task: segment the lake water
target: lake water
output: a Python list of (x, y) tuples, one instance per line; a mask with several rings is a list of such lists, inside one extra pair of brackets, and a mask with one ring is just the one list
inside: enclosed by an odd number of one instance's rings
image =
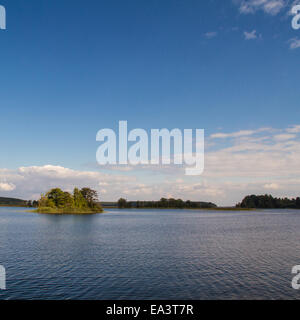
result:
[(0, 299), (196, 299), (300, 299), (300, 292), (291, 288), (292, 277), (291, 270), (294, 265), (300, 265), (300, 211), (292, 210), (274, 210), (247, 212), (228, 212), (173, 210), (108, 210), (103, 214), (87, 216), (62, 216), (28, 213), (19, 208), (0, 208), (0, 264), (6, 268), (7, 280), (7, 290), (0, 290)]

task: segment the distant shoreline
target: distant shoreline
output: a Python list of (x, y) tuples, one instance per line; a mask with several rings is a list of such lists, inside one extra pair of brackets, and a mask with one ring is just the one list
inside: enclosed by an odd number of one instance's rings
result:
[(84, 209), (68, 208), (61, 208), (63, 209), (56, 208), (52, 208), (42, 207), (32, 210), (29, 211), (31, 212), (41, 214), (45, 214), (64, 215), (85, 215), (98, 214), (103, 213), (103, 210), (98, 209), (86, 208), (83, 210)]
[(4, 204), (0, 204), (0, 207), (7, 207), (22, 208), (30, 208), (30, 207), (22, 205), (14, 205)]
[(103, 208), (106, 209), (117, 209), (122, 211), (123, 210), (167, 210), (183, 210), (200, 211), (198, 210), (204, 211), (208, 210), (209, 211), (254, 211), (258, 209), (254, 208), (245, 208), (227, 207), (207, 208), (156, 208), (150, 207), (134, 208), (136, 207), (128, 208), (120, 208), (112, 206), (107, 206)]
[(15, 208), (33, 209), (26, 212), (45, 214), (70, 214), (68, 215), (76, 214), (80, 215), (99, 214), (105, 212), (105, 208), (106, 209), (117, 209), (121, 211), (124, 210), (178, 210), (201, 211), (246, 211), (269, 210), (284, 210), (282, 209), (291, 210), (300, 210), (299, 208), (249, 208), (229, 207), (204, 208), (156, 208), (150, 207), (134, 208), (119, 208), (115, 206), (104, 206), (103, 209), (104, 211), (100, 212), (91, 211), (87, 212), (85, 211), (69, 212), (69, 210), (65, 211), (64, 210), (60, 211), (55, 210), (51, 211), (47, 210), (43, 211), (38, 209), (39, 208), (34, 209), (30, 207), (19, 205), (7, 205), (1, 204), (0, 207)]

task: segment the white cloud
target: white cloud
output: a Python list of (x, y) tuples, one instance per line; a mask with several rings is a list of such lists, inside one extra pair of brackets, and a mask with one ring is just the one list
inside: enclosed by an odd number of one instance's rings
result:
[(217, 36), (218, 33), (216, 32), (208, 32), (203, 35), (208, 39), (211, 39)]
[(300, 48), (300, 39), (296, 38), (293, 38), (288, 41), (288, 42), (290, 45), (290, 49), (293, 49), (291, 50), (295, 49)]
[(274, 16), (276, 15), (287, 5), (288, 1), (282, 0), (238, 0), (233, 2), (237, 3), (239, 5), (239, 9), (240, 13), (245, 14), (252, 14), (260, 10), (266, 13)]
[(117, 171), (107, 167), (99, 167), (101, 171), (83, 171), (52, 165), (24, 167), (14, 170), (0, 169), (0, 183), (1, 196), (12, 196), (25, 199), (37, 199), (40, 193), (54, 187), (59, 187), (70, 192), (75, 186), (82, 187), (87, 186), (99, 191), (101, 200), (112, 201), (122, 197), (132, 200), (154, 200), (170, 196), (176, 198), (195, 200), (211, 201), (221, 205), (232, 205), (240, 201), (246, 194), (263, 194), (269, 192), (276, 196), (282, 196), (293, 197), (300, 196), (300, 139), (299, 135), (300, 125), (295, 125), (284, 129), (260, 128), (253, 130), (241, 130), (236, 132), (212, 134), (208, 141), (214, 138), (214, 144), (206, 150), (205, 159), (205, 168), (203, 176), (193, 177), (185, 176), (183, 167), (173, 166), (136, 166), (127, 171)]
[(245, 40), (253, 40), (257, 38), (256, 30), (251, 31), (253, 32), (249, 32), (245, 31), (244, 34)]
[(262, 132), (271, 130), (271, 128), (259, 128), (261, 129), (253, 130), (241, 130), (236, 132), (228, 133), (216, 133), (211, 135), (210, 138), (215, 139), (233, 138), (237, 138), (242, 137), (249, 136)]
[(16, 186), (14, 184), (10, 183), (2, 183), (4, 182), (0, 183), (0, 190), (3, 191), (7, 191), (9, 192), (15, 190)]
[[(122, 194), (125, 185), (136, 184), (136, 177), (116, 174), (110, 174), (92, 171), (84, 171), (74, 170), (60, 166), (47, 165), (41, 166), (21, 167), (15, 170), (1, 169), (0, 172), (0, 179), (3, 180), (10, 181), (10, 183), (0, 183), (0, 189), (4, 192), (15, 190), (14, 195), (25, 199), (36, 199), (38, 195), (45, 192), (51, 188), (58, 187), (71, 192), (75, 186), (79, 187), (83, 187), (87, 186), (99, 191), (104, 190), (104, 186), (115, 192)], [(4, 193), (3, 196), (8, 195)]]
[(283, 177), (294, 177), (298, 174), (300, 180), (300, 166), (297, 164), (300, 163), (300, 141), (297, 135), (281, 134), (282, 130), (269, 131), (266, 135), (260, 130), (256, 130), (256, 134), (244, 137), (236, 137), (231, 146), (225, 148), (221, 145), (219, 150), (215, 150), (210, 152), (206, 152), (206, 166), (204, 175), (215, 178), (232, 180), (241, 179), (245, 181), (251, 181), (254, 179), (261, 179), (267, 181), (272, 178)]
[(276, 190), (280, 189), (280, 186), (276, 183), (271, 183), (269, 184), (265, 184), (264, 187), (265, 189), (272, 190)]
[(265, 4), (263, 6), (265, 12), (271, 15), (277, 15), (285, 6), (286, 5), (284, 0), (272, 0), (268, 1), (265, 1)]
[(300, 125), (297, 125), (293, 126), (289, 128), (288, 128), (285, 130), (289, 133), (300, 133)]
[(214, 139), (233, 138), (252, 135), (256, 132), (252, 130), (241, 130), (241, 131), (230, 133), (220, 133), (212, 134), (210, 137)]
[(294, 139), (297, 136), (293, 134), (277, 134), (279, 135), (275, 135), (274, 138), (276, 140), (281, 141)]

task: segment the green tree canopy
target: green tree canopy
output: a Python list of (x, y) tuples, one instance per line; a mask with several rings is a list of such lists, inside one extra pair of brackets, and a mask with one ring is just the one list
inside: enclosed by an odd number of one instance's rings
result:
[(98, 212), (102, 212), (102, 208), (99, 202), (97, 202), (98, 198), (98, 195), (96, 191), (89, 188), (84, 188), (80, 190), (78, 188), (74, 188), (73, 194), (63, 191), (59, 188), (52, 189), (44, 195), (42, 194), (38, 204), (39, 209), (44, 208), (47, 212), (46, 208), (55, 209), (50, 211), (55, 211), (56, 208), (58, 212), (64, 211), (73, 212), (84, 211), (91, 212), (89, 211)]

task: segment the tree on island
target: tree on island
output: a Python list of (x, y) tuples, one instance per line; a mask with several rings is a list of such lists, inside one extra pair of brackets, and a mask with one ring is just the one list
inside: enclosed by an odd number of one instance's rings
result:
[(93, 206), (98, 200), (98, 193), (96, 191), (89, 188), (82, 188), (80, 191), (83, 197), (87, 202), (89, 205), (89, 206), (93, 207)]
[(98, 195), (96, 191), (89, 188), (84, 188), (80, 190), (77, 188), (74, 189), (73, 194), (62, 190), (59, 188), (54, 188), (49, 191), (44, 195), (42, 194), (40, 199), (38, 202), (38, 207), (37, 212), (46, 213), (91, 213), (102, 212), (102, 208), (98, 200)]

